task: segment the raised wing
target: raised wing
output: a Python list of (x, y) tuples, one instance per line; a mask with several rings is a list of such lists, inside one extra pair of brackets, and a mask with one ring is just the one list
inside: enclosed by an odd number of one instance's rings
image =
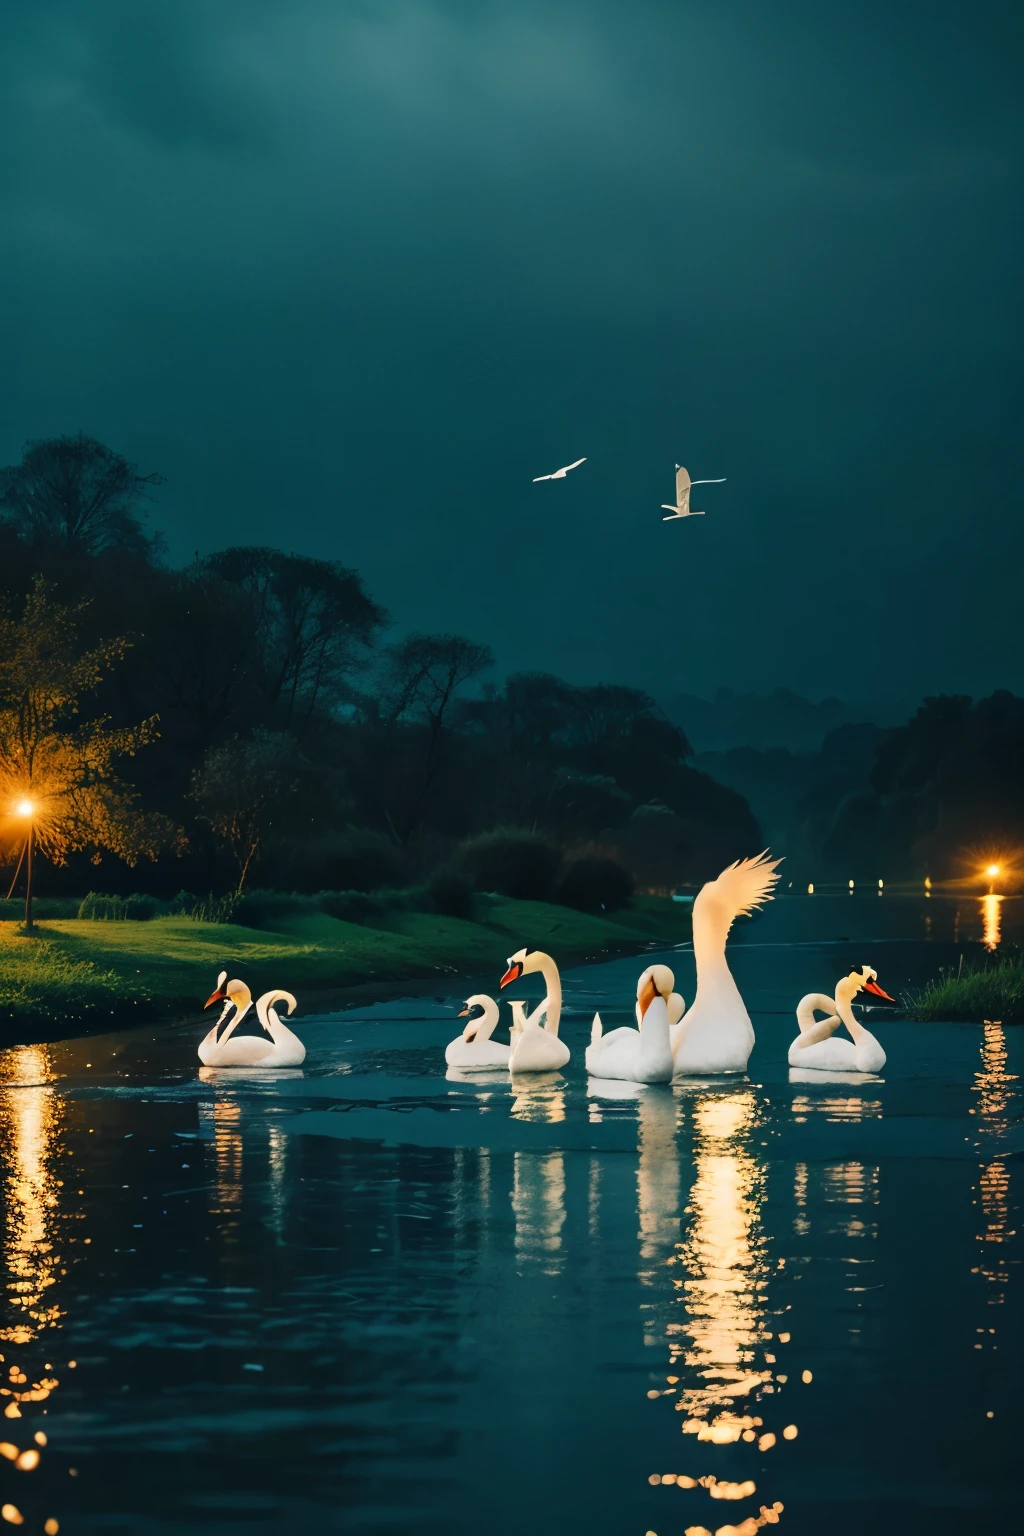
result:
[(573, 463), (564, 467), (561, 473), (565, 473), (579, 466), (586, 461), (586, 455)]
[(677, 506), (682, 509), (688, 506), (688, 502), (691, 484), (691, 480), (688, 471), (681, 466), (677, 466), (676, 475), (676, 498)]
[(532, 483), (537, 483), (555, 478), (550, 474), (542, 476), (538, 477), (534, 477)]

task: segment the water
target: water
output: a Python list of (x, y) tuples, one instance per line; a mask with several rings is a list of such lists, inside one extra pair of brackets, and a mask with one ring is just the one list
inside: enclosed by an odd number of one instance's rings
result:
[[(589, 1091), (581, 1057), (595, 1005), (609, 1025), (626, 1021), (639, 963), (628, 959), (567, 974), (565, 1032), (574, 1056), (565, 1074), (537, 1082), (445, 1080), (441, 1047), (457, 1032), (454, 1003), (480, 982), (453, 983), (452, 998), (418, 998), (302, 1023), (307, 1067), (281, 1074), (199, 1069), (194, 1055), (202, 1025), (11, 1049), (0, 1057), (5, 1226), (0, 1494), (36, 1533), (54, 1518), (64, 1533), (507, 1533), (683, 1536), (683, 1532), (903, 1533), (1006, 1529), (1016, 1520), (1020, 1298), (1020, 1033), (1002, 1026), (911, 1025), (878, 1011), (868, 1018), (890, 1055), (881, 1078), (797, 1082), (785, 1063), (796, 998), (870, 962), (890, 992), (920, 981), (982, 937), (980, 913), (966, 904), (955, 939), (950, 906), (932, 902), (933, 943), (922, 941), (923, 903), (785, 901), (739, 932), (731, 957), (758, 1033), (748, 1078)], [(664, 955), (692, 998), (692, 956)], [(10, 1451), (38, 1451), (39, 1466), (20, 1469)]]

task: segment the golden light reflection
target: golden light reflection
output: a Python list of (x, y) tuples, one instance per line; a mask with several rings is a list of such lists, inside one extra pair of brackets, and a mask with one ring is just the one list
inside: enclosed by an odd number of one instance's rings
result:
[[(675, 1261), (684, 1266), (688, 1277), (677, 1282), (686, 1312), (686, 1320), (670, 1325), (672, 1368), (685, 1363), (692, 1384), (681, 1387), (677, 1408), (686, 1415), (685, 1431), (725, 1444), (760, 1426), (761, 1419), (728, 1411), (741, 1399), (771, 1382), (772, 1371), (755, 1363), (758, 1347), (765, 1337), (763, 1322), (767, 1268), (765, 1240), (759, 1227), (765, 1175), (749, 1144), (756, 1121), (756, 1102), (752, 1092), (725, 1093), (711, 1092), (696, 1101), (694, 1113), (696, 1179), (690, 1194), (690, 1227)], [(704, 1422), (717, 1410), (713, 1423)]]
[(996, 952), (1001, 941), (1001, 905), (1004, 899), (1002, 895), (990, 893), (979, 898), (983, 927), (982, 943), (989, 952)]
[[(199, 1116), (206, 1138), (212, 1139), (215, 1160), (216, 1180), (209, 1213), (223, 1217), (238, 1216), (242, 1204), (243, 1142), (241, 1122), (241, 1105), (236, 1101), (222, 1097), (211, 1105), (199, 1104)], [(222, 1233), (232, 1229), (236, 1223), (229, 1221), (220, 1223)]]
[(677, 1144), (678, 1102), (670, 1090), (655, 1088), (643, 1094), (638, 1105), (639, 1152), (637, 1182), (640, 1255), (639, 1282), (645, 1289), (655, 1289), (656, 1294), (642, 1305), (645, 1345), (654, 1346), (663, 1335), (670, 1318), (664, 1312), (661, 1283), (665, 1265), (673, 1260), (680, 1237), (681, 1175)]
[[(987, 1297), (991, 1305), (1002, 1305), (1010, 1273), (1008, 1257), (1004, 1251), (992, 1252), (993, 1248), (1002, 1250), (1010, 1237), (1015, 1235), (1009, 1226), (1011, 1208), (1009, 1164), (1005, 1159), (998, 1157), (981, 1166), (977, 1189), (985, 1226), (977, 1238), (982, 1245), (982, 1261), (978, 1270), (995, 1289)], [(990, 1133), (1005, 1134), (1009, 1128), (1012, 1109), (1012, 1086), (1018, 1077), (1007, 1072), (1008, 1058), (1005, 1028), (999, 1021), (984, 1021), (981, 1051), (981, 1068), (975, 1075), (974, 1091), (978, 1096), (976, 1111)]]
[(0, 1331), (0, 1339), (10, 1343), (26, 1344), (37, 1338), (42, 1330), (56, 1326), (63, 1314), (50, 1293), (62, 1273), (63, 1261), (56, 1247), (60, 1181), (53, 1174), (62, 1121), (62, 1104), (55, 1093), (49, 1055), (46, 1046), (24, 1046), (0, 1054), (0, 1078), (5, 1084), (0, 1094), (5, 1218), (3, 1234), (6, 1297), (14, 1322)]

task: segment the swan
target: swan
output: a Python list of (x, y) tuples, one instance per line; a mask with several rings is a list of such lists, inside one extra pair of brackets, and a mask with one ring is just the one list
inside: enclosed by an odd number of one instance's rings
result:
[[(209, 1008), (215, 1001), (224, 1001), (224, 1007), (216, 1023), (198, 1047), (198, 1055), (204, 1066), (297, 1066), (305, 1059), (305, 1046), (281, 1021), (273, 1005), (280, 1001), (287, 1002), (289, 1015), (297, 1006), (295, 996), (283, 991), (272, 991), (262, 995), (255, 1005), (255, 1018), (250, 1012), (254, 1005), (249, 987), (238, 979), (227, 981), (227, 973), (223, 970), (218, 977), (217, 988), (204, 1006)], [(238, 1033), (240, 1024), (245, 1028), (245, 1033)]]
[(445, 1051), (445, 1061), (449, 1066), (473, 1068), (493, 1067), (500, 1068), (507, 1067), (510, 1055), (510, 1047), (491, 1040), (491, 1036), (499, 1021), (499, 1008), (494, 999), (487, 995), (478, 994), (468, 997), (458, 1016), (469, 1019), (462, 1034), (449, 1043)]
[[(878, 1073), (885, 1065), (886, 1055), (878, 1040), (855, 1018), (852, 1001), (861, 990), (892, 1004), (896, 1001), (877, 984), (877, 972), (865, 965), (860, 971), (853, 970), (836, 985), (834, 1000), (823, 994), (808, 994), (799, 1001), (796, 1012), (800, 1032), (789, 1048), (788, 1061), (791, 1066), (805, 1069)], [(832, 1038), (840, 1023), (845, 1024), (852, 1039)], [(816, 1020), (815, 1012), (824, 1012), (828, 1017)]]
[(683, 1001), (674, 991), (674, 975), (667, 966), (656, 964), (644, 970), (637, 983), (637, 1029), (627, 1025), (604, 1035), (599, 1012), (594, 1015), (591, 1043), (586, 1052), (586, 1065), (588, 1073), (603, 1079), (623, 1079), (640, 1083), (669, 1082), (673, 1075), (674, 1066), (670, 1035), (671, 1017), (668, 1008), (673, 998)]
[(703, 1075), (744, 1072), (755, 1040), (752, 1024), (726, 959), (726, 940), (735, 917), (748, 914), (771, 897), (781, 859), (770, 860), (767, 850), (755, 858), (740, 859), (702, 887), (693, 906), (693, 944), (698, 984), (691, 1008), (673, 1032), (674, 1073)]
[[(544, 952), (524, 948), (508, 959), (508, 967), (500, 982), (501, 989), (527, 974), (540, 973), (544, 978), (547, 990), (544, 1000), (527, 1016), (523, 1004), (513, 1004), (514, 1023), (510, 1037), (511, 1044), (509, 1066), (511, 1072), (535, 1072), (556, 1070), (569, 1062), (570, 1050), (558, 1036), (562, 998), (560, 978), (556, 962)], [(537, 1022), (542, 1014), (546, 1015), (543, 1027)]]

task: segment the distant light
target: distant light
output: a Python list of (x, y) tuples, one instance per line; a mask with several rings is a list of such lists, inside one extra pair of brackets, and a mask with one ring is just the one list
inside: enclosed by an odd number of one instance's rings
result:
[(931, 890), (931, 882), (930, 877), (926, 876), (924, 881), (924, 885), (926, 890)]
[(1000, 871), (1000, 866), (995, 863), (988, 865), (985, 873), (990, 877), (995, 877), (999, 875)]
[(23, 817), (30, 817), (34, 814), (35, 806), (31, 800), (27, 799), (21, 799), (16, 806), (16, 813)]
[(878, 881), (878, 887), (880, 891), (884, 889), (884, 880), (880, 878)]
[(814, 894), (814, 883), (809, 883), (807, 888), (808, 894)]
[(854, 890), (855, 883), (853, 879), (850, 879), (848, 883), (848, 887), (851, 892)]

